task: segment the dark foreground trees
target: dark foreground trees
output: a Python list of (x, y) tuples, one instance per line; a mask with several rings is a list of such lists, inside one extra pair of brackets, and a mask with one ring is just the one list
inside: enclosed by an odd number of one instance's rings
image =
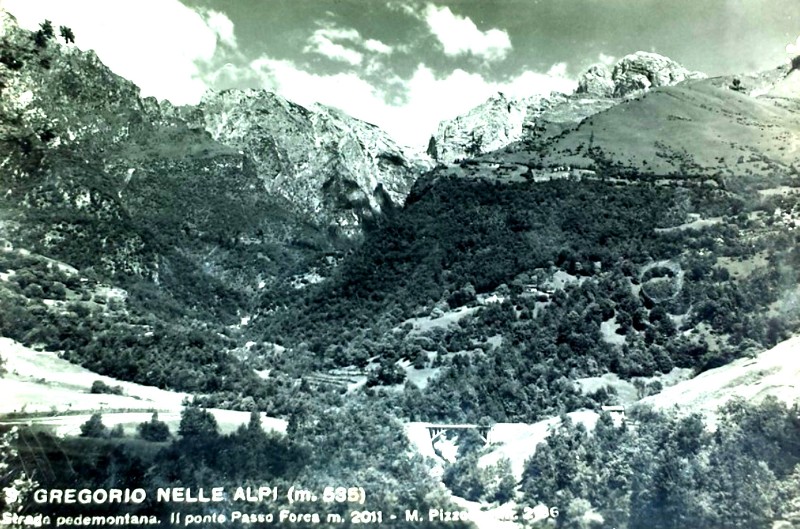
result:
[(102, 415), (99, 413), (94, 413), (87, 421), (80, 426), (81, 436), (84, 437), (106, 437), (109, 433), (108, 428), (102, 423)]
[(158, 413), (154, 412), (149, 422), (142, 423), (137, 426), (137, 430), (138, 434), (142, 439), (153, 442), (162, 442), (167, 441), (170, 437), (170, 433), (168, 425), (158, 419)]
[(626, 526), (632, 529), (729, 528), (768, 528), (775, 520), (796, 515), (792, 502), (798, 502), (797, 475), (800, 458), (800, 423), (797, 406), (789, 408), (772, 398), (754, 406), (737, 400), (720, 409), (716, 431), (709, 431), (699, 416), (676, 417), (645, 410), (633, 414), (635, 425), (615, 428), (608, 418), (601, 419), (592, 435), (582, 427), (565, 420), (527, 463), (521, 486), (527, 502), (566, 505), (580, 498), (588, 509), (600, 515), (609, 526)]

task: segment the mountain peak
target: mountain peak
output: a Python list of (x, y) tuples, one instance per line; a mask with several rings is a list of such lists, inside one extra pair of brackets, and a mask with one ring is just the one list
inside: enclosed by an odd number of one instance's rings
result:
[(289, 200), (299, 211), (316, 219), (320, 224), (334, 226), (344, 235), (360, 234), (361, 221), (381, 211), (386, 195), (396, 207), (402, 204), (414, 180), (428, 166), (417, 166), (412, 157), (375, 126), (351, 117), (336, 109), (318, 104), (305, 107), (264, 89), (233, 89), (217, 92), (207, 92), (198, 106), (186, 110), (184, 116), (193, 127), (205, 129), (214, 140), (242, 152), (252, 159), (267, 191)]
[(496, 92), (483, 103), (454, 119), (441, 122), (433, 139), (436, 154), (434, 158), (441, 162), (451, 162), (456, 159), (468, 157), (500, 148), (516, 140), (521, 136), (529, 106), (541, 100), (544, 96), (535, 96), (528, 98), (512, 98), (501, 92)]
[(590, 67), (579, 79), (576, 94), (584, 94), (601, 97), (610, 97), (613, 95), (615, 88), (611, 70), (604, 64), (597, 64)]
[(461, 158), (472, 157), (501, 148), (511, 143), (532, 135), (538, 138), (558, 134), (563, 128), (579, 122), (586, 117), (616, 104), (625, 96), (654, 87), (674, 85), (686, 79), (705, 78), (704, 74), (688, 70), (674, 60), (655, 53), (639, 51), (624, 57), (611, 67), (604, 64), (598, 64), (591, 67), (581, 76), (575, 93), (569, 95), (556, 92), (545, 95), (518, 98), (508, 96), (501, 92), (496, 92), (483, 103), (454, 119), (441, 121), (429, 147), (429, 152), (437, 161), (449, 163)]
[(581, 76), (576, 93), (600, 97), (623, 97), (630, 93), (660, 86), (671, 86), (687, 79), (705, 78), (704, 74), (689, 70), (670, 58), (652, 52), (638, 51), (622, 58), (611, 68), (603, 64), (593, 65)]

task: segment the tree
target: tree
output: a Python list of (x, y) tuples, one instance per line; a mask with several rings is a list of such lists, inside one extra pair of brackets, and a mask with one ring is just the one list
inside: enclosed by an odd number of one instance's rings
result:
[(652, 475), (648, 476), (634, 475), (632, 486), (631, 512), (630, 528), (675, 529), (690, 527), (698, 511), (694, 467), (691, 461), (680, 456), (674, 443), (670, 439), (656, 456)]
[(102, 421), (102, 415), (99, 413), (94, 413), (87, 421), (80, 426), (81, 433), (81, 437), (88, 437), (99, 438), (108, 436), (108, 430)]
[(64, 26), (60, 26), (59, 30), (61, 36), (67, 44), (73, 43), (74, 45), (75, 40), (75, 36), (71, 28)]
[(383, 359), (377, 370), (370, 373), (367, 382), (367, 386), (382, 385), (387, 385), (402, 384), (406, 378), (406, 373), (404, 369), (393, 361), (387, 359)]
[(44, 298), (44, 292), (41, 286), (35, 283), (31, 283), (24, 288), (23, 293), (27, 298), (32, 299), (40, 299)]
[(566, 509), (561, 513), (559, 522), (568, 524), (568, 525), (577, 529), (587, 529), (599, 527), (604, 527), (604, 519), (595, 512), (590, 502), (582, 498), (575, 498), (568, 503)]
[(785, 519), (800, 519), (800, 467), (796, 467), (791, 475), (780, 484), (779, 493), (779, 500), (780, 510), (779, 514)]
[(218, 425), (213, 415), (209, 412), (191, 403), (183, 409), (178, 433), (182, 438), (201, 437), (216, 437), (218, 434)]
[(475, 287), (470, 283), (468, 283), (453, 293), (447, 300), (448, 305), (452, 308), (458, 307), (474, 301), (476, 298), (476, 292)]
[(143, 440), (154, 442), (163, 442), (168, 440), (170, 436), (169, 428), (167, 424), (159, 420), (157, 412), (153, 412), (151, 419), (149, 422), (140, 423), (137, 427), (138, 434)]
[(514, 498), (516, 484), (516, 480), (513, 474), (510, 460), (507, 458), (503, 458), (496, 464), (496, 478), (498, 479), (497, 486), (493, 499), (501, 504), (506, 503)]
[(548, 502), (557, 497), (560, 501), (567, 501), (572, 498), (585, 495), (587, 483), (584, 481), (587, 434), (585, 427), (581, 424), (575, 424), (567, 415), (561, 415), (561, 423), (547, 439), (538, 445), (534, 454), (526, 462), (522, 482), (522, 489), (527, 499), (536, 502)]
[(643, 378), (635, 377), (632, 382), (637, 392), (637, 398), (641, 399), (645, 397), (646, 393), (646, 382)]
[(54, 37), (54, 30), (51, 20), (46, 20), (40, 24), (40, 31), (49, 39)]
[(774, 474), (764, 461), (756, 460), (752, 454), (742, 450), (744, 443), (740, 437), (748, 434), (735, 427), (727, 429), (720, 434), (721, 439), (709, 459), (709, 482), (707, 488), (710, 494), (709, 503), (715, 507), (709, 514), (713, 525), (719, 527), (741, 528), (768, 527), (766, 521), (775, 518), (779, 487)]
[(34, 41), (37, 47), (41, 48), (45, 48), (47, 46), (47, 42), (54, 37), (54, 31), (51, 20), (46, 20), (40, 24), (40, 28), (34, 35)]
[(456, 495), (471, 501), (480, 501), (484, 496), (486, 492), (488, 477), (488, 473), (478, 465), (478, 454), (474, 452), (466, 457), (461, 457), (454, 463), (448, 466), (443, 475), (442, 482)]
[(121, 424), (116, 424), (111, 430), (109, 434), (110, 437), (115, 438), (120, 438), (124, 437), (125, 433), (124, 428)]
[(438, 159), (438, 152), (436, 140), (433, 134), (430, 138), (426, 152), (434, 160)]

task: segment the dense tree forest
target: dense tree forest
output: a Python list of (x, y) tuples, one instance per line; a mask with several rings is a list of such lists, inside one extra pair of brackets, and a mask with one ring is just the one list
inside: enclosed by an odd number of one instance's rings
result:
[[(555, 522), (559, 527), (654, 527), (659, 528), (700, 527), (766, 528), (776, 519), (800, 517), (798, 466), (800, 459), (800, 421), (797, 407), (788, 408), (772, 398), (756, 405), (734, 400), (718, 411), (714, 428), (708, 429), (699, 415), (678, 415), (641, 408), (634, 410), (620, 427), (605, 413), (591, 431), (565, 417), (527, 462), (521, 482), (514, 479), (506, 460), (490, 467), (476, 464), (484, 448), (482, 441), (465, 436), (459, 441), (459, 458), (447, 467), (442, 481), (456, 494), (475, 501), (502, 504), (515, 498), (520, 519), (539, 503), (561, 506)], [(295, 484), (319, 491), (332, 484), (351, 483), (364, 487), (368, 498), (365, 507), (332, 502), (315, 505), (316, 512), (346, 515), (348, 510), (363, 509), (400, 513), (406, 509), (453, 508), (446, 496), (430, 476), (430, 463), (413, 454), (392, 409), (348, 405), (322, 415), (307, 409), (303, 419), (293, 422), (287, 435), (264, 432), (257, 412), (233, 434), (221, 435), (212, 415), (192, 403), (185, 408), (176, 438), (171, 441), (102, 435), (64, 440), (36, 430), (22, 430), (11, 436), (5, 435), (0, 486), (17, 486), (26, 495), (34, 488), (143, 488), (150, 492), (161, 486), (224, 487), (230, 492), (241, 486), (276, 486), (284, 490)], [(221, 504), (182, 504), (184, 513), (228, 513), (253, 507), (234, 501), (229, 493)], [(52, 514), (121, 514), (120, 506), (61, 505), (49, 505)], [(144, 503), (122, 507), (123, 512), (157, 515), (166, 525), (171, 506), (153, 501), (152, 493)], [(268, 505), (271, 511), (291, 507), (281, 499)], [(0, 500), (0, 511), (7, 512), (9, 505)], [(30, 502), (21, 513), (32, 511)]]
[(690, 526), (700, 528), (770, 528), (772, 520), (800, 515), (796, 500), (798, 492), (798, 463), (800, 459), (800, 420), (797, 406), (789, 409), (774, 399), (768, 399), (757, 405), (748, 405), (741, 401), (732, 401), (720, 410), (715, 431), (708, 431), (699, 415), (673, 416), (642, 409), (622, 428), (615, 427), (608, 415), (603, 415), (593, 433), (566, 418), (527, 463), (520, 489), (528, 501), (556, 501), (565, 508), (561, 524), (578, 527), (591, 511), (597, 526), (668, 529)]
[[(140, 428), (138, 436), (112, 436), (104, 428), (99, 414), (83, 425), (87, 435), (77, 438), (59, 438), (42, 431), (23, 429), (10, 439), (2, 452), (0, 486), (9, 488), (22, 474), (33, 480), (33, 488), (54, 489), (142, 488), (149, 492), (147, 500), (139, 504), (113, 505), (57, 504), (48, 506), (50, 516), (142, 514), (155, 515), (168, 527), (168, 515), (177, 505), (155, 502), (155, 492), (158, 487), (226, 488), (227, 493), (224, 502), (179, 504), (185, 514), (225, 513), (229, 518), (232, 511), (277, 512), (282, 509), (304, 512), (303, 505), (290, 505), (285, 494), (292, 485), (317, 492), (321, 498), (326, 487), (363, 486), (366, 496), (365, 503), (320, 500), (304, 507), (324, 518), (330, 513), (341, 514), (345, 522), (336, 526), (351, 527), (349, 512), (369, 510), (403, 515), (405, 509), (452, 508), (448, 497), (430, 476), (428, 463), (412, 451), (402, 426), (387, 408), (346, 404), (334, 412), (323, 413), (308, 408), (302, 418), (291, 423), (288, 435), (263, 431), (260, 413), (252, 413), (250, 422), (231, 434), (220, 434), (214, 415), (191, 403), (184, 410), (175, 440), (152, 439), (144, 432), (158, 424), (156, 417)], [(280, 489), (280, 497), (265, 504), (248, 504), (234, 498), (234, 491), (240, 487), (261, 487), (267, 485)], [(38, 510), (30, 498), (24, 498), (22, 514)], [(0, 512), (8, 512), (10, 506), (0, 497)], [(294, 527), (320, 526), (300, 523)], [(200, 528), (214, 524), (198, 524)]]
[[(419, 183), (404, 210), (391, 216), (367, 236), (363, 246), (345, 260), (331, 279), (290, 298), (264, 297), (271, 318), (261, 320), (256, 328), (274, 341), (316, 359), (317, 367), (378, 364), (366, 394), (395, 399), (395, 392), (384, 394), (379, 387), (401, 384), (404, 377), (392, 367), (403, 358), (419, 368), (439, 368), (440, 374), (422, 390), (408, 384), (398, 404), (406, 417), (421, 420), (475, 421), (486, 416), (498, 421), (530, 421), (582, 407), (610, 403), (614, 395), (580, 396), (570, 380), (612, 371), (624, 377), (646, 377), (680, 367), (703, 371), (778, 342), (797, 326), (798, 313), (767, 311), (786, 291), (787, 285), (796, 285), (800, 256), (793, 233), (770, 227), (769, 211), (793, 206), (781, 198), (745, 204), (740, 197), (713, 186), (646, 183), (634, 186), (616, 183), (556, 181), (513, 185), (442, 178), (428, 184)], [(417, 333), (409, 322), (468, 307), (480, 309), (454, 324)], [(667, 229), (685, 222), (688, 212), (721, 220), (698, 229)], [(763, 257), (765, 265), (748, 274), (735, 277), (729, 272), (740, 262)], [(494, 293), (496, 302), (481, 305), (476, 298)], [(554, 289), (553, 278), (559, 273), (566, 283)], [(616, 342), (603, 335), (610, 328), (619, 338)]]
[[(325, 281), (299, 289), (281, 281), (241, 298), (210, 282), (198, 282), (187, 299), (145, 280), (129, 281), (126, 296), (108, 295), (107, 279), (89, 270), (73, 273), (40, 256), (0, 252), (0, 269), (9, 276), (0, 286), (0, 332), (23, 343), (53, 350), (99, 373), (171, 389), (202, 393), (207, 405), (248, 410), (251, 402), (273, 415), (291, 416), (291, 402), (300, 394), (336, 403), (338, 389), (294, 383), (309, 373), (346, 365), (370, 369), (370, 380), (364, 396), (398, 400), (395, 391), (385, 395), (381, 387), (402, 384), (406, 375), (395, 363), (405, 358), (418, 368), (437, 368), (440, 373), (423, 391), (409, 385), (396, 403), (405, 418), (440, 420), (476, 420), (485, 416), (497, 420), (530, 421), (583, 406), (607, 403), (614, 396), (579, 396), (570, 380), (611, 371), (626, 377), (650, 376), (676, 366), (704, 370), (778, 342), (797, 326), (797, 312), (765, 309), (781, 305), (781, 296), (797, 284), (800, 259), (796, 235), (774, 224), (773, 210), (792, 211), (793, 198), (779, 196), (746, 203), (737, 195), (715, 187), (678, 182), (668, 185), (559, 180), (532, 184), (502, 184), (435, 177), (419, 182), (404, 209), (391, 212), (368, 232), (362, 245), (348, 254)], [(417, 333), (408, 322), (471, 307), (480, 309), (455, 324)], [(720, 220), (697, 229), (667, 229), (685, 222), (689, 213)], [(736, 263), (759, 258), (764, 263), (746, 275), (731, 275)], [(249, 326), (236, 325), (232, 314), (260, 316)], [(495, 293), (499, 302), (481, 305), (477, 297)], [(271, 369), (270, 380), (261, 380), (252, 369)], [(615, 342), (604, 335), (610, 328), (620, 338)], [(554, 279), (559, 274), (565, 283), (555, 288)]]

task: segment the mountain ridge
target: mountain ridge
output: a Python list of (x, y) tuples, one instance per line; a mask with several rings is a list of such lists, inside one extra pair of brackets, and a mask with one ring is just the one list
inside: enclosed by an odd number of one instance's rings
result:
[[(109, 150), (130, 141), (146, 143), (144, 136), (156, 133), (193, 135), (208, 128), (208, 150), (218, 150), (225, 146), (248, 157), (267, 194), (282, 198), (309, 222), (339, 230), (346, 237), (359, 237), (361, 220), (380, 212), (382, 201), (388, 197), (391, 204), (400, 206), (415, 177), (427, 167), (423, 159), (412, 158), (383, 132), (372, 126), (321, 106), (309, 110), (264, 91), (252, 90), (222, 94), (208, 93), (198, 107), (175, 107), (168, 102), (139, 97), (138, 87), (107, 70), (94, 53), (52, 41), (41, 47), (35, 45), (31, 33), (19, 28), (9, 14), (2, 19), (5, 59), (1, 73), (4, 84), (3, 124), (17, 124), (5, 132), (25, 148), (45, 151), (65, 145), (81, 145), (88, 157), (103, 159)], [(237, 114), (260, 115), (261, 123), (235, 119)], [(129, 168), (114, 178), (125, 180)], [(215, 110), (226, 114), (213, 116)], [(250, 102), (253, 108), (241, 108)]]
[(594, 65), (579, 77), (577, 89), (569, 95), (556, 92), (544, 95), (510, 98), (501, 93), (495, 94), (485, 102), (454, 119), (441, 122), (430, 143), (434, 159), (447, 163), (463, 158), (473, 157), (496, 150), (518, 141), (537, 140), (554, 135), (590, 116), (621, 103), (628, 98), (660, 86), (670, 86), (690, 79), (705, 78), (703, 73), (691, 72), (669, 58), (653, 53), (639, 51), (622, 57), (611, 70), (604, 64)]

